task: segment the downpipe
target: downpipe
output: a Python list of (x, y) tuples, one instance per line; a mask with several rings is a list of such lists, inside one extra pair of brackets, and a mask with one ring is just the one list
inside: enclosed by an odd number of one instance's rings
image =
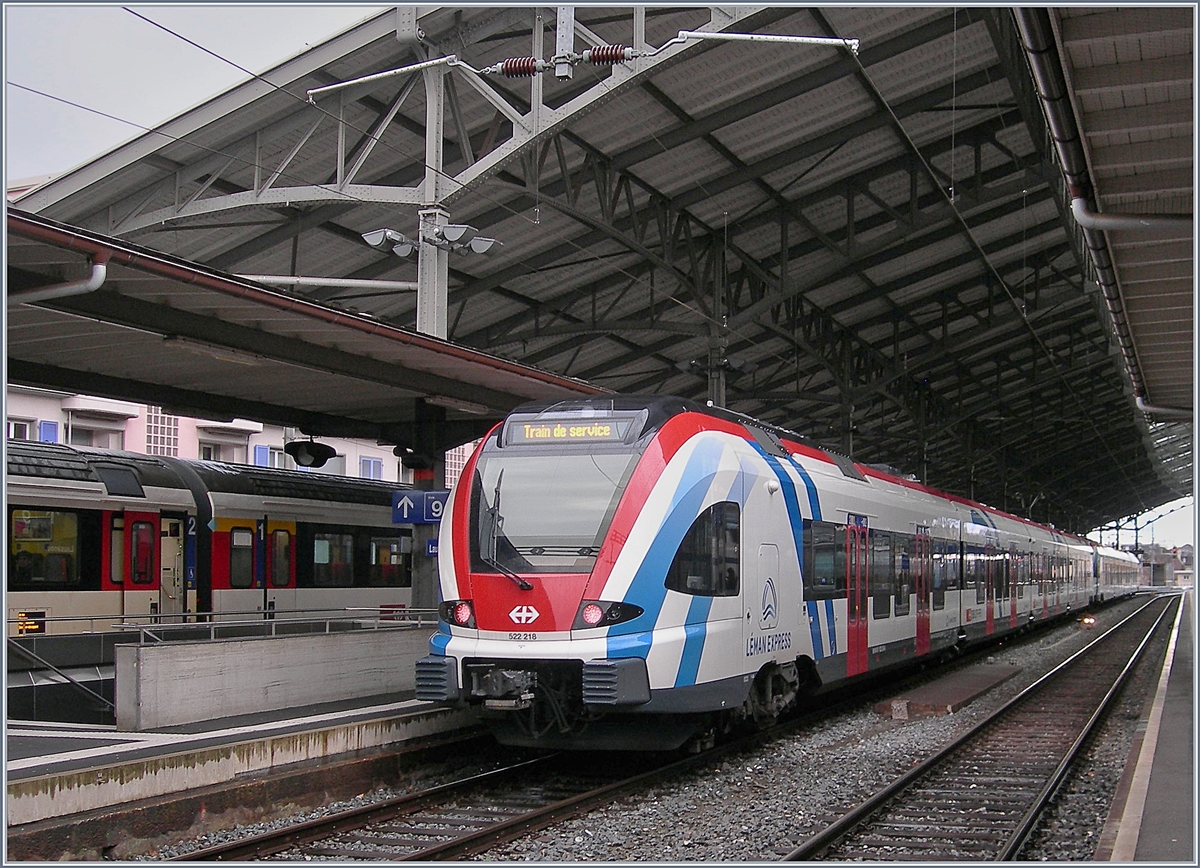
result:
[(91, 273), (87, 279), (57, 284), (30, 290), (10, 294), (6, 302), (9, 307), (89, 293), (99, 289), (106, 279), (108, 257), (97, 254), (91, 258)]

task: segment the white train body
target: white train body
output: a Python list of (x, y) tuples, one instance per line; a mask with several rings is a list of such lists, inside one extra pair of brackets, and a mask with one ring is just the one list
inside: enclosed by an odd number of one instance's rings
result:
[(448, 501), (440, 536), (441, 619), (428, 656), (417, 664), (419, 699), (481, 706), (502, 742), (559, 747), (671, 748), (707, 726), (773, 718), (802, 693), (1045, 620), (1136, 589), (1136, 561), (1131, 557), (781, 437), (766, 425), (676, 400), (629, 397), (520, 408), (482, 442)]

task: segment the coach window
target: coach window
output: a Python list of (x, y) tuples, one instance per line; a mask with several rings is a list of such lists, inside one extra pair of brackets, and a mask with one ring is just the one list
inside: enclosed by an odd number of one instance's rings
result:
[(131, 579), (134, 584), (152, 584), (155, 578), (154, 569), (154, 547), (157, 533), (151, 522), (134, 522), (131, 531)]
[(349, 533), (317, 532), (314, 537), (313, 585), (317, 587), (354, 587), (354, 554), (353, 535)]
[[(952, 543), (944, 540), (933, 539), (931, 545), (933, 560), (932, 593), (932, 609), (937, 610), (945, 609), (945, 596), (947, 588), (951, 581), (951, 570), (954, 565), (950, 552)], [(954, 545), (955, 551), (958, 546)]]
[(872, 613), (875, 619), (889, 618), (891, 612), (891, 603), (895, 578), (895, 565), (892, 544), (892, 534), (872, 529), (870, 533), (871, 559), (869, 582), (870, 592), (873, 600)]
[(272, 587), (288, 587), (291, 577), (291, 535), (289, 531), (280, 529), (272, 532), (271, 541), (270, 577), (269, 582)]
[(696, 519), (685, 535), (667, 572), (665, 588), (683, 593), (704, 596), (733, 596), (739, 594), (740, 556), (740, 507), (736, 502), (722, 502), (713, 505)]
[(230, 587), (242, 589), (252, 587), (254, 578), (253, 569), (253, 549), (254, 531), (244, 528), (233, 528), (230, 533)]
[(804, 542), (805, 555), (804, 572), (805, 599), (828, 599), (845, 597), (846, 591), (846, 559), (844, 527), (820, 521), (805, 521)]
[(51, 511), (9, 508), (9, 550), (7, 584), (9, 591), (39, 590), (94, 590), (99, 588), (99, 558), (81, 557), (81, 553), (98, 552), (100, 547), (100, 514), (92, 511)]
[(368, 584), (373, 587), (411, 587), (411, 578), (401, 540), (399, 536), (372, 536), (370, 540), (370, 566)]
[(910, 594), (913, 587), (913, 566), (912, 559), (915, 547), (914, 537), (907, 534), (894, 534), (895, 554), (894, 558), (895, 564), (894, 611), (897, 616), (905, 616), (909, 614), (910, 608)]

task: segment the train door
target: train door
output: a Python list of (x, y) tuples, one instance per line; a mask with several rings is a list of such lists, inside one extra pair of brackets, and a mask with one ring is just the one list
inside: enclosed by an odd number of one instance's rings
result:
[(1010, 620), (1009, 627), (1015, 629), (1018, 625), (1018, 599), (1020, 584), (1019, 556), (1015, 544), (1011, 542), (1007, 558), (1008, 584), (1008, 591), (1010, 598)]
[(263, 607), (268, 617), (274, 617), (275, 612), (285, 612), (297, 609), (297, 598), (294, 556), (296, 541), (295, 522), (278, 522), (270, 519), (262, 529), (265, 534), (263, 541), (261, 561), (264, 565), (263, 588)]
[[(176, 616), (186, 611), (184, 556), (185, 537), (184, 530), (184, 518), (163, 516), (160, 525), (160, 574), (158, 606), (160, 614)], [(166, 623), (178, 623), (180, 618), (169, 618)]]
[(867, 517), (848, 514), (846, 527), (847, 601), (847, 675), (852, 676), (866, 671), (868, 662), (868, 541)]
[(914, 541), (913, 570), (916, 600), (916, 654), (921, 655), (929, 653), (931, 644), (930, 635), (930, 613), (932, 573), (932, 548), (928, 528), (918, 527)]
[(995, 628), (995, 571), (998, 567), (996, 560), (996, 549), (994, 545), (989, 544), (984, 547), (984, 581), (986, 589), (986, 620), (985, 631), (986, 635), (993, 635)]
[(159, 544), (160, 520), (158, 513), (126, 511), (123, 515), (123, 525), (120, 529), (121, 543), (120, 561), (121, 565), (122, 613), (127, 616), (157, 615), (159, 607), (159, 574), (161, 569)]

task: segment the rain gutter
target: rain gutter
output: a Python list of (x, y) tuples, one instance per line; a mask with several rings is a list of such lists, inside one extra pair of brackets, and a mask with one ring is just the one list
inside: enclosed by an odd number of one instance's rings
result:
[(1127, 321), (1114, 267), (1102, 232), (1108, 230), (1159, 231), (1192, 225), (1192, 215), (1158, 215), (1102, 214), (1088, 209), (1083, 191), (1091, 187), (1087, 162), (1053, 36), (1048, 9), (1018, 6), (1013, 12), (1025, 54), (1042, 103), (1049, 130), (1068, 184), (1072, 212), (1082, 231), (1084, 241), (1091, 256), (1098, 281), (1139, 407), (1143, 412), (1168, 415), (1191, 412), (1172, 408), (1154, 408), (1143, 401), (1146, 390)]

